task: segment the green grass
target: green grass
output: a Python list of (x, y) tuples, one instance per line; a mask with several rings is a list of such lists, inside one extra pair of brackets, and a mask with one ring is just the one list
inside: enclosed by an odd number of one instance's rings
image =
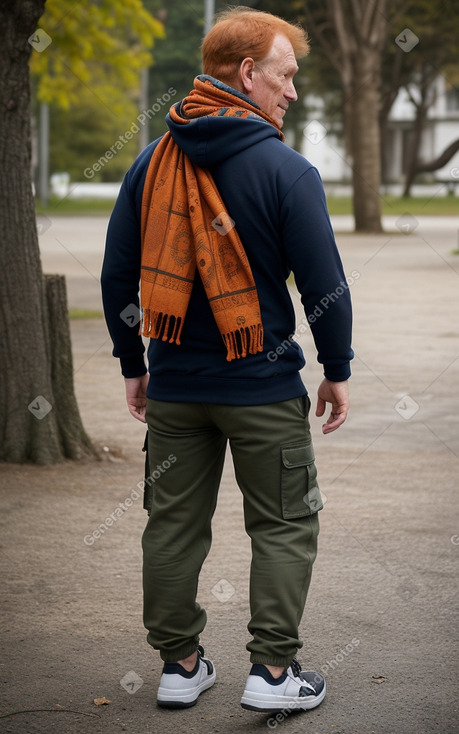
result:
[(58, 215), (73, 215), (77, 216), (104, 215), (109, 215), (112, 211), (116, 199), (71, 199), (67, 198), (60, 200), (56, 198), (52, 198), (48, 207), (42, 207), (38, 200), (36, 203), (36, 210), (37, 214), (45, 214), (49, 216)]
[[(438, 216), (459, 215), (459, 198), (454, 196), (447, 196), (399, 198), (391, 196), (382, 196), (382, 214), (398, 216), (407, 212), (415, 216)], [(37, 201), (36, 208), (37, 214), (45, 214), (50, 216), (59, 215), (89, 216), (94, 215), (110, 215), (116, 200), (80, 199), (65, 199), (61, 200), (52, 199), (48, 207), (44, 208)], [(331, 215), (352, 214), (352, 202), (351, 198), (329, 196), (327, 200), (329, 210)]]
[[(382, 196), (382, 213), (385, 215), (401, 215), (405, 213), (409, 213), (415, 216), (438, 216), (459, 215), (459, 198), (454, 196), (418, 197), (401, 198), (390, 196)], [(331, 215), (352, 214), (352, 201), (350, 198), (332, 197), (327, 197), (327, 201), (329, 210)]]
[(88, 319), (99, 319), (104, 317), (102, 311), (85, 309), (73, 308), (69, 308), (69, 318), (73, 320)]

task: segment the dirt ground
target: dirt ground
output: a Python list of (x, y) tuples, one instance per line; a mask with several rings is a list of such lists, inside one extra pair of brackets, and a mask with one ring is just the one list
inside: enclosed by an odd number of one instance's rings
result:
[[(458, 664), (457, 567), (459, 556), (458, 486), (459, 482), (459, 256), (451, 253), (457, 246), (459, 218), (385, 220), (386, 234), (374, 236), (337, 235), (352, 293), (355, 315), (352, 409), (348, 421), (337, 433), (324, 437), (314, 416), (312, 422), (320, 485), (326, 501), (321, 517), (320, 547), (301, 630), (305, 645), (298, 656), (304, 667), (324, 672), (329, 690), (324, 703), (312, 712), (286, 715), (283, 721), (244, 710), (238, 705), (250, 664), (247, 651), (249, 543), (243, 529), (242, 501), (228, 460), (214, 523), (214, 543), (201, 575), (199, 599), (208, 611), (208, 625), (201, 640), (217, 667), (217, 682), (192, 709), (176, 712), (157, 709), (155, 697), (162, 666), (158, 655), (147, 646), (142, 621), (140, 536), (147, 518), (135, 487), (142, 477), (144, 428), (130, 417), (124, 405), (123, 385), (103, 320), (72, 321), (76, 391), (85, 427), (96, 443), (107, 448), (100, 463), (43, 467), (6, 465), (0, 468), (1, 497), (2, 661), (0, 731), (15, 734), (165, 734), (256, 733), (280, 727), (290, 734), (452, 734), (459, 731), (457, 693)], [(44, 271), (66, 273), (71, 307), (100, 309), (99, 278), (106, 218), (71, 219), (58, 217), (45, 221), (41, 242)], [(303, 377), (313, 399), (321, 374), (311, 337), (300, 332), (297, 336), (309, 360)], [(125, 508), (98, 538), (92, 534), (120, 506)], [(349, 227), (349, 219), (335, 218), (338, 233)], [(302, 316), (298, 295), (292, 293), (300, 324)], [(111, 703), (97, 706), (93, 700), (104, 697)]]

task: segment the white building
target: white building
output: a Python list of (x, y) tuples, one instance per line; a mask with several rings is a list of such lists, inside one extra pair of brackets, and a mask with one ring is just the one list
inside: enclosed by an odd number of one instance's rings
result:
[[(304, 143), (302, 152), (319, 170), (330, 192), (330, 184), (348, 184), (351, 179), (351, 169), (347, 162), (342, 140), (323, 117), (323, 103), (320, 98), (310, 95), (307, 99), (307, 108), (309, 112), (309, 120), (304, 127)], [(421, 143), (420, 158), (427, 161), (433, 160), (439, 156), (451, 142), (459, 138), (459, 91), (448, 85), (444, 76), (438, 76), (433, 87), (434, 102), (428, 112), (428, 120), (424, 130)], [(405, 89), (401, 89), (392, 107), (389, 118), (389, 140), (384, 162), (384, 178), (387, 183), (396, 184), (393, 193), (399, 194), (404, 178), (408, 147), (415, 117), (415, 108)], [(444, 193), (459, 191), (459, 151), (445, 166), (429, 174), (425, 174), (417, 179), (417, 183), (439, 182), (447, 183)], [(415, 98), (419, 91), (414, 85), (411, 92)]]

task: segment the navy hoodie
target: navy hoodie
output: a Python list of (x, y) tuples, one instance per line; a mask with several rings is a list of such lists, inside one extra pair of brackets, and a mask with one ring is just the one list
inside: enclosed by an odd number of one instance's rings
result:
[[(295, 339), (295, 314), (286, 280), (292, 271), (306, 314), (298, 330), (302, 334), (307, 324), (311, 328), (319, 360), (329, 381), (344, 381), (350, 376), (351, 306), (349, 292), (329, 218), (322, 184), (318, 172), (306, 159), (283, 143), (276, 128), (260, 118), (202, 117), (183, 125), (173, 123), (168, 114), (166, 121), (176, 142), (196, 166), (209, 170), (246, 251), (257, 289), (264, 331), (263, 352), (227, 362), (225, 346), (213, 316), (197, 270), (179, 345), (154, 339), (149, 339), (148, 358), (150, 377), (147, 396), (156, 400), (251, 405), (283, 401), (307, 393), (299, 374), (306, 361)], [(138, 299), (141, 252), (140, 229), (142, 192), (149, 162), (159, 140), (155, 140), (142, 152), (126, 175), (109, 223), (102, 274), (102, 290), (105, 316), (114, 347), (113, 354), (120, 359), (124, 377), (138, 377), (146, 373), (143, 341), (138, 332)]]

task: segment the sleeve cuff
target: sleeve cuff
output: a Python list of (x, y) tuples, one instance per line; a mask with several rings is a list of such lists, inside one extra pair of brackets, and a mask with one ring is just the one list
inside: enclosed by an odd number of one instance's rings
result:
[(333, 382), (342, 382), (348, 380), (351, 375), (351, 371), (349, 362), (345, 364), (338, 366), (324, 366), (324, 374), (325, 378)]
[(121, 370), (123, 377), (130, 378), (140, 377), (146, 374), (147, 371), (144, 359), (142, 355), (134, 358), (124, 358), (120, 360)]

